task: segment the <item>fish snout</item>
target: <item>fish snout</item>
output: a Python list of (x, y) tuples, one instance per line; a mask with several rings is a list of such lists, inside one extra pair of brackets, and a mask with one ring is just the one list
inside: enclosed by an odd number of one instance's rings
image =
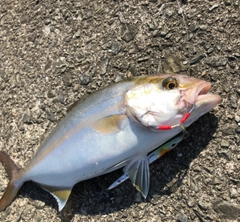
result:
[(182, 94), (181, 100), (190, 105), (191, 106), (195, 105), (196, 101), (197, 101), (199, 96), (208, 94), (210, 90), (211, 86), (211, 83), (202, 80), (193, 84), (185, 90), (181, 90)]

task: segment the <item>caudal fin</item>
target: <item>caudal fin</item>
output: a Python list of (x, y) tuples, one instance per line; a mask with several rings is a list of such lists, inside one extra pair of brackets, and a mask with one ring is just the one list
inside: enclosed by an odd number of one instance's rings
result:
[(8, 205), (10, 204), (17, 194), (23, 183), (16, 180), (15, 179), (16, 176), (20, 170), (15, 164), (8, 154), (4, 153), (5, 152), (0, 151), (0, 161), (3, 165), (7, 173), (9, 178), (9, 182), (7, 188), (0, 201), (0, 211), (1, 211), (5, 210)]

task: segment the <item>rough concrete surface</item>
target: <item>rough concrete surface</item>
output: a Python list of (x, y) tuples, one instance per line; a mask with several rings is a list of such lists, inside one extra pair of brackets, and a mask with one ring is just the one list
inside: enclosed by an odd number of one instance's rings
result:
[[(0, 221), (157, 221), (240, 221), (240, 108), (240, 0), (182, 0), (177, 1), (163, 0), (102, 1), (74, 0), (1, 0), (0, 11), (0, 149), (5, 151), (12, 157), (19, 167), (23, 168), (33, 156), (42, 139), (66, 113), (69, 106), (83, 96), (112, 83), (131, 76), (166, 73), (170, 72), (183, 73), (210, 81), (212, 85), (212, 92), (222, 95), (222, 103), (210, 113), (204, 116), (188, 128), (189, 136), (171, 152), (151, 165), (151, 186), (147, 200), (143, 200), (128, 181), (111, 191), (105, 189), (122, 174), (121, 170), (77, 184), (65, 209), (61, 213), (57, 213), (57, 204), (53, 197), (30, 182), (25, 184), (12, 204), (4, 211), (0, 213)], [(1, 165), (0, 170), (0, 196), (5, 189), (8, 181), (6, 173)], [(185, 27), (182, 13), (184, 11)]]

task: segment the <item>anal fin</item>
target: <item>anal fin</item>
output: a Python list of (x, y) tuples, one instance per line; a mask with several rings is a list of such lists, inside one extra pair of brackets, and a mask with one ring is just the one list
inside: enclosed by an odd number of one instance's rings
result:
[(59, 211), (61, 211), (64, 207), (71, 193), (72, 187), (67, 188), (59, 187), (54, 187), (46, 185), (39, 184), (40, 187), (47, 191), (57, 200), (58, 206)]
[(150, 177), (149, 166), (148, 157), (146, 156), (141, 156), (143, 157), (139, 157), (135, 158), (123, 168), (124, 174), (128, 175), (132, 182), (132, 183), (137, 190), (141, 192), (145, 199), (147, 197), (149, 189), (150, 183)]

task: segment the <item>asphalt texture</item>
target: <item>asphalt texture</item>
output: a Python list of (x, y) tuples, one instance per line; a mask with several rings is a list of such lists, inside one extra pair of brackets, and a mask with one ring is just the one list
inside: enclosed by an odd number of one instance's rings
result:
[[(240, 4), (238, 0), (199, 1), (195, 0), (174, 1), (166, 0), (101, 1), (73, 0), (1, 0), (0, 11), (0, 149), (8, 153), (20, 168), (24, 168), (33, 156), (42, 140), (66, 114), (68, 107), (80, 98), (112, 83), (133, 76), (167, 73), (182, 73), (212, 82), (211, 91), (222, 96), (222, 103), (212, 111), (201, 118), (188, 128), (189, 136), (172, 151), (151, 165), (151, 184), (148, 197), (145, 201), (128, 181), (111, 191), (107, 191), (107, 187), (122, 174), (121, 170), (77, 184), (65, 208), (60, 214), (57, 210), (57, 204), (53, 197), (32, 182), (26, 183), (10, 206), (0, 214), (0, 221), (134, 221), (240, 221), (240, 154), (239, 150), (240, 132)], [(0, 196), (4, 191), (8, 182), (5, 170), (0, 166)]]

